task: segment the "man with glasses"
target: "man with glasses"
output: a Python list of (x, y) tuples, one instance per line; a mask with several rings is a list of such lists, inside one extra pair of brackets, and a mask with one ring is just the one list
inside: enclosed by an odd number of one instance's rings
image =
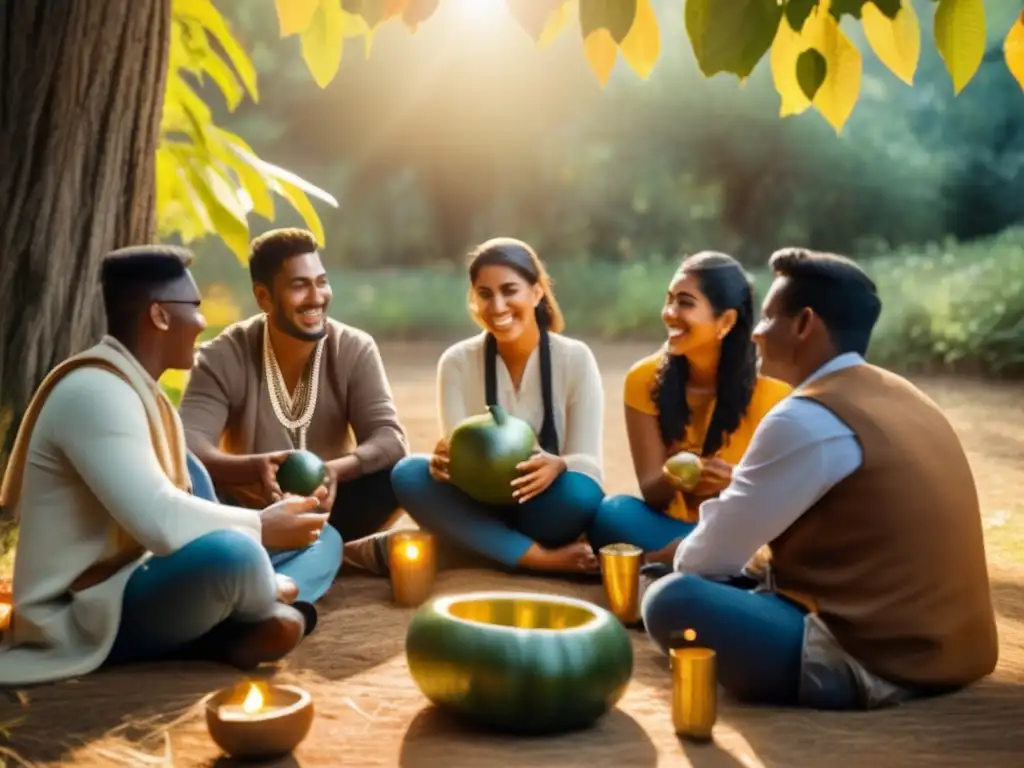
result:
[(0, 647), (0, 685), (30, 684), (83, 675), (105, 664), (178, 657), (209, 659), (247, 668), (284, 657), (311, 628), (312, 608), (295, 606), (296, 584), (276, 574), (266, 548), (302, 550), (306, 558), (325, 557), (312, 543), (317, 542), (327, 517), (318, 510), (325, 488), (308, 498), (289, 497), (258, 510), (229, 506), (193, 495), (181, 420), (157, 382), (165, 370), (190, 368), (196, 336), (205, 328), (199, 292), (188, 269), (192, 256), (187, 250), (144, 245), (113, 252), (102, 263), (102, 284), (109, 331), (98, 344), (56, 366), (36, 391), (19, 428), (0, 491), (0, 505), (20, 521), (13, 582), (13, 615)]

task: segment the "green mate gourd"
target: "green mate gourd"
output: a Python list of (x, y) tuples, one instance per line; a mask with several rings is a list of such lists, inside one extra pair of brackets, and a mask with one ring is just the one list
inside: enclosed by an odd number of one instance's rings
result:
[(554, 595), (511, 592), (478, 592), (435, 598), (416, 612), (408, 627), (405, 648), (410, 675), (422, 693), (438, 707), (491, 730), (527, 735), (562, 733), (588, 727), (615, 706), (622, 697), (632, 677), (634, 662), (633, 648), (627, 631), (610, 612), (584, 600)]
[(279, 465), (276, 476), (278, 485), (284, 493), (289, 493), (302, 496), (311, 496), (326, 480), (326, 464), (315, 454), (304, 449), (291, 452), (286, 459)]
[(480, 503), (495, 505), (514, 504), (512, 481), (522, 474), (515, 466), (532, 455), (536, 439), (535, 433), (527, 422), (509, 414), (500, 405), (490, 405), (487, 413), (468, 417), (454, 429), (449, 442), (449, 474), (452, 484)]

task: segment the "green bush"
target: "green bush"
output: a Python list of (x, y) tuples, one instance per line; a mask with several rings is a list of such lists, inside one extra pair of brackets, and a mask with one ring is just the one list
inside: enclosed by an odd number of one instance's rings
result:
[[(877, 363), (906, 372), (960, 372), (998, 376), (1024, 375), (1024, 229), (1007, 231), (997, 237), (968, 243), (948, 243), (904, 249), (860, 260), (879, 286), (884, 308), (868, 356)], [(466, 279), (463, 270), (445, 267), (368, 271), (332, 270), (332, 315), (372, 333), (380, 339), (417, 339), (452, 340), (476, 332), (466, 313)], [(635, 340), (656, 343), (664, 336), (659, 312), (666, 288), (678, 262), (663, 258), (622, 263), (596, 262), (562, 262), (548, 258), (556, 293), (566, 317), (568, 333), (591, 340)], [(239, 269), (230, 289), (245, 316), (254, 310), (246, 274)], [(765, 269), (753, 273), (759, 299), (763, 297), (770, 279)]]

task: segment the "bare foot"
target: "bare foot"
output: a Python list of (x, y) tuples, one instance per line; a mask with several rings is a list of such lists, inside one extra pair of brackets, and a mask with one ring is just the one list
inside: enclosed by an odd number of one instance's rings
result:
[(520, 562), (523, 567), (535, 570), (544, 571), (572, 573), (584, 573), (598, 568), (598, 560), (589, 543), (578, 541), (557, 549), (544, 549), (537, 545), (532, 546)]
[(278, 600), (283, 603), (290, 605), (297, 599), (299, 591), (296, 583), (289, 577), (282, 574), (275, 574), (278, 590)]

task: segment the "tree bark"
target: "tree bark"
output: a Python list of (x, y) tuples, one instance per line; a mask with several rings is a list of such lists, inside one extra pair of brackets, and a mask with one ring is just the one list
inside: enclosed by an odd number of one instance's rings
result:
[(170, 39), (171, 0), (0, 0), (0, 433), (0, 471), (6, 464), (6, 456), (27, 401), (46, 373), (61, 360), (97, 341), (104, 327), (99, 276), (101, 257), (113, 248), (150, 241), (155, 232), (155, 151), (158, 143)]

